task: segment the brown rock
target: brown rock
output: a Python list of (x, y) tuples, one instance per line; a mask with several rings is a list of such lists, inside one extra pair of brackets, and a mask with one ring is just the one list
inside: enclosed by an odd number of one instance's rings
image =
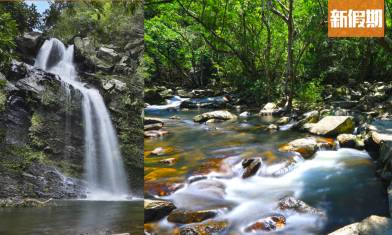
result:
[(210, 220), (205, 223), (199, 224), (193, 224), (185, 226), (180, 229), (180, 235), (201, 235), (218, 234), (224, 232), (228, 226), (229, 225), (227, 221), (214, 221)]
[(175, 158), (166, 158), (168, 159), (164, 159), (159, 161), (160, 163), (172, 165), (175, 164), (176, 160)]
[(265, 218), (261, 219), (253, 223), (247, 227), (245, 228), (245, 232), (250, 233), (255, 233), (263, 231), (273, 231), (284, 227), (286, 223), (286, 218), (282, 215), (274, 215), (276, 216), (272, 216)]
[(163, 218), (169, 214), (170, 212), (176, 208), (174, 204), (173, 203), (169, 201), (157, 200), (151, 200), (145, 199), (144, 202), (144, 223), (147, 223), (157, 221)]
[(193, 211), (181, 209), (177, 209), (173, 211), (172, 211), (168, 217), (167, 219), (169, 222), (182, 224), (197, 223), (201, 222), (208, 219), (215, 217), (217, 214), (215, 211), (209, 210)]

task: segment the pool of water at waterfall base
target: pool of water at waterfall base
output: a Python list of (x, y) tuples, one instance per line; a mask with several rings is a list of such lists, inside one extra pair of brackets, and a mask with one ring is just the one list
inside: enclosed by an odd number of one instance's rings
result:
[[(234, 202), (234, 206), (222, 209), (221, 201), (216, 201), (219, 214), (214, 220), (229, 220), (231, 233), (240, 234), (244, 227), (257, 220), (273, 214), (279, 199), (285, 196), (294, 196), (308, 204), (325, 212), (327, 218), (297, 214), (288, 215), (285, 227), (272, 233), (281, 234), (325, 234), (343, 226), (363, 219), (370, 215), (388, 216), (388, 208), (386, 191), (382, 181), (376, 176), (374, 163), (366, 152), (352, 149), (341, 149), (337, 151), (319, 151), (312, 159), (300, 161), (293, 170), (280, 177), (263, 176), (261, 172), (280, 166), (294, 154), (278, 152), (279, 147), (293, 140), (307, 136), (306, 133), (287, 131), (268, 132), (261, 126), (272, 122), (274, 117), (240, 118), (236, 121), (210, 124), (199, 124), (192, 121), (193, 116), (209, 110), (174, 111), (162, 110), (148, 110), (145, 116), (162, 118), (165, 122), (164, 129), (170, 133), (161, 138), (145, 139), (145, 195), (173, 200), (177, 207), (188, 209), (214, 209), (214, 202), (207, 203), (205, 198), (188, 190), (187, 178), (197, 175), (206, 175), (211, 179), (224, 184), (226, 193), (224, 200)], [(238, 173), (242, 159), (247, 157), (262, 157), (263, 167), (257, 175), (243, 180)], [(166, 218), (147, 226), (160, 234), (170, 231), (181, 225), (168, 222)], [(160, 159), (175, 158), (175, 163), (171, 165), (161, 164)], [(163, 155), (151, 155), (151, 151), (158, 147), (163, 148)], [(175, 115), (177, 119), (169, 119)], [(174, 192), (175, 188), (181, 188)]]
[(15, 235), (21, 234), (38, 235), (43, 235), (96, 234), (107, 234), (104, 232), (117, 233), (143, 234), (143, 201), (96, 201), (74, 200), (59, 200), (54, 202), (54, 205), (38, 208), (0, 208), (0, 234)]

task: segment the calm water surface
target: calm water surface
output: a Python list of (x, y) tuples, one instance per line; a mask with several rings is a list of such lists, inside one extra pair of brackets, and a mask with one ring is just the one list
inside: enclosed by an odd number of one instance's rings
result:
[(51, 206), (40, 208), (0, 208), (0, 234), (9, 235), (42, 235), (46, 234), (50, 235), (97, 234), (107, 231), (114, 233), (143, 234), (143, 201), (120, 201), (116, 202), (106, 201), (101, 201), (65, 200), (63, 201), (55, 201), (56, 206)]

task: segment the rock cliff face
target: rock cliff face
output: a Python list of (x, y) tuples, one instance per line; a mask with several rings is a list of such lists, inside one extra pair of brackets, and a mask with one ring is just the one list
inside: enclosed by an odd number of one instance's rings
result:
[[(80, 105), (82, 97), (78, 91), (71, 89), (71, 99), (67, 99), (63, 85), (57, 76), (32, 67), (37, 51), (44, 40), (41, 34), (33, 32), (24, 35), (17, 39), (18, 51), (23, 62), (13, 61), (10, 70), (5, 74), (0, 74), (0, 198), (15, 196), (54, 198), (65, 198), (84, 197), (83, 172), (84, 148), (82, 114)], [(135, 27), (125, 34), (122, 41), (114, 42), (110, 45), (103, 45), (93, 38), (74, 38), (75, 52), (75, 60), (81, 80), (100, 90), (110, 111), (118, 136), (133, 193), (141, 194), (143, 181), (143, 163), (142, 154), (143, 144), (142, 125), (143, 91), (143, 80), (138, 71), (141, 56), (143, 52), (143, 20), (135, 20)]]

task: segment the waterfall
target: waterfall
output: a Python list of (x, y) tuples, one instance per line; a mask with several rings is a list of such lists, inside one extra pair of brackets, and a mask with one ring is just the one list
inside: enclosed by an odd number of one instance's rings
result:
[[(67, 47), (58, 39), (52, 38), (44, 42), (37, 56), (34, 66), (44, 70), (45, 71), (59, 75), (64, 90), (67, 97), (67, 104), (71, 99), (70, 87), (72, 87), (77, 90), (82, 94), (82, 109), (84, 128), (84, 141), (85, 147), (84, 158), (85, 178), (87, 183), (88, 191), (87, 199), (94, 200), (119, 200), (129, 198), (129, 188), (127, 182), (127, 176), (123, 164), (116, 133), (111, 121), (110, 115), (106, 107), (103, 99), (98, 90), (85, 87), (83, 83), (78, 80), (78, 76), (73, 62), (74, 48), (73, 44)], [(65, 124), (65, 128), (71, 128), (68, 119)], [(66, 132), (71, 132), (71, 130), (66, 130)]]

